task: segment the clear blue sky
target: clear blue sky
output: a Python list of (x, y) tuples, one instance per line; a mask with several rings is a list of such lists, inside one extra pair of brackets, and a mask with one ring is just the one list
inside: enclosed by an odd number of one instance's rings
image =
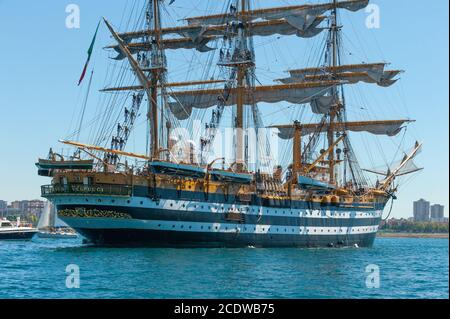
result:
[[(40, 185), (50, 182), (37, 176), (34, 164), (38, 157), (46, 155), (50, 146), (57, 146), (57, 140), (67, 135), (76, 108), (85, 92), (75, 86), (86, 57), (86, 52), (99, 18), (104, 15), (119, 28), (124, 8), (131, 6), (132, 0), (19, 1), (15, 0), (0, 0), (0, 29), (2, 44), (0, 55), (0, 143), (1, 147), (0, 168), (0, 199), (11, 201), (18, 199), (31, 199), (40, 197)], [(370, 90), (368, 102), (373, 115), (378, 107), (385, 117), (389, 114), (398, 117), (410, 117), (418, 120), (408, 132), (410, 140), (418, 139), (426, 143), (417, 163), (427, 169), (418, 175), (402, 189), (394, 213), (394, 217), (410, 217), (412, 209), (412, 201), (423, 197), (434, 203), (443, 203), (448, 210), (449, 177), (449, 85), (448, 0), (419, 1), (399, 0), (373, 0), (381, 8), (381, 28), (376, 30), (364, 30), (365, 13), (361, 12), (352, 16), (350, 25), (346, 25), (350, 43), (356, 47), (360, 44), (365, 47), (359, 51), (355, 49), (353, 56), (364, 56), (373, 61), (387, 60), (393, 63), (393, 67), (406, 70), (399, 84), (388, 92), (389, 104), (384, 104), (385, 98), (372, 98), (374, 93)], [(95, 90), (102, 88), (104, 79), (101, 72), (105, 69), (107, 53), (100, 49), (111, 41), (105, 27), (101, 27), (92, 63), (98, 75), (93, 85)], [(173, 18), (180, 18), (188, 14), (197, 15), (206, 13), (205, 3), (210, 3), (210, 10), (219, 9), (216, 1), (194, 0), (177, 0), (171, 9)], [(77, 3), (81, 9), (81, 29), (69, 29), (65, 28), (66, 6), (71, 3)], [(288, 60), (294, 48), (278, 45), (276, 49), (285, 57), (283, 68), (270, 70), (274, 74), (296, 63), (299, 67), (304, 59)], [(262, 7), (283, 4), (295, 4), (302, 1), (257, 0), (256, 5)], [(263, 65), (275, 64), (267, 54), (271, 52), (266, 45), (259, 58)], [(96, 91), (90, 99), (89, 108), (94, 109), (99, 96)], [(362, 29), (358, 38), (352, 37), (352, 29)], [(295, 37), (285, 44), (292, 45), (299, 42)], [(345, 13), (344, 18), (351, 16)]]

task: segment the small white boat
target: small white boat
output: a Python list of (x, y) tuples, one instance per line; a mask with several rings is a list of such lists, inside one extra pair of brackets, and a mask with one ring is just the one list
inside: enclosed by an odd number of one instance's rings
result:
[(75, 239), (79, 237), (74, 230), (70, 228), (57, 218), (56, 208), (49, 202), (47, 201), (43, 212), (39, 221), (38, 226), (39, 231), (37, 235), (39, 238), (46, 239)]
[(40, 238), (45, 239), (74, 239), (78, 238), (78, 235), (74, 232), (70, 230), (62, 229), (52, 229), (54, 230), (40, 231), (39, 231), (37, 236)]
[(4, 219), (0, 221), (0, 240), (31, 240), (38, 230), (34, 228), (26, 226), (21, 226), (20, 219), (19, 217), (15, 226), (11, 221)]

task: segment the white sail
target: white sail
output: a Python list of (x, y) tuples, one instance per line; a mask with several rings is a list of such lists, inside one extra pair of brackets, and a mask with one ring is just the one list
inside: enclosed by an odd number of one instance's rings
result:
[(51, 222), (51, 215), (53, 210), (53, 206), (50, 201), (46, 201), (45, 204), (44, 209), (41, 214), (38, 224), (38, 228), (39, 230), (44, 229), (51, 227), (52, 227)]
[(57, 212), (55, 207), (50, 201), (46, 201), (43, 212), (42, 212), (38, 223), (38, 227), (36, 227), (40, 230), (45, 230), (49, 228), (62, 227), (68, 227), (66, 223), (65, 223), (57, 217)]

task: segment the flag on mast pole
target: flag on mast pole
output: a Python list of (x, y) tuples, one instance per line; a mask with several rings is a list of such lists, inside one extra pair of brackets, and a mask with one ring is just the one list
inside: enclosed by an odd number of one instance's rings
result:
[(88, 57), (83, 70), (80, 78), (78, 83), (78, 87), (81, 84), (86, 74), (87, 70), (90, 60), (94, 47), (94, 46), (99, 28), (100, 26), (100, 20), (97, 26), (96, 31), (93, 38), (90, 46), (87, 53), (88, 53)]

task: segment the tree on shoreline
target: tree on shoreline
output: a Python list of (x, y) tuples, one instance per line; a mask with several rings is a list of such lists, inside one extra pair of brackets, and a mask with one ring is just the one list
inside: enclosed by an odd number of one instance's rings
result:
[(382, 222), (380, 229), (382, 231), (391, 232), (414, 233), (429, 233), (433, 234), (438, 233), (449, 233), (449, 223), (433, 222), (415, 222), (402, 219), (401, 220), (392, 219), (386, 222)]

